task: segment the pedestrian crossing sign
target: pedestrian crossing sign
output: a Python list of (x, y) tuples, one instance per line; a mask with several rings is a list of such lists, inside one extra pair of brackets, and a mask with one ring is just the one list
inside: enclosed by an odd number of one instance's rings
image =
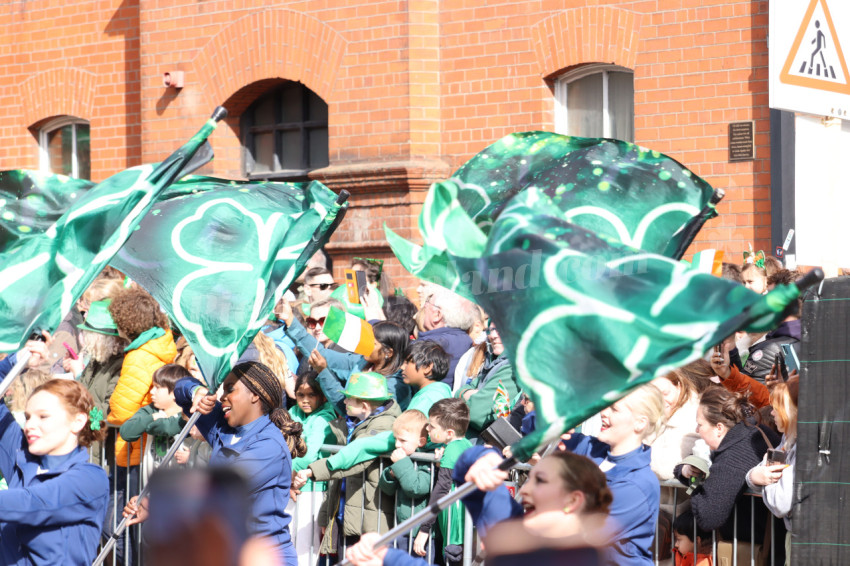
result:
[(843, 94), (850, 94), (850, 75), (826, 0), (811, 0), (799, 28), (780, 74), (780, 81), (787, 84)]

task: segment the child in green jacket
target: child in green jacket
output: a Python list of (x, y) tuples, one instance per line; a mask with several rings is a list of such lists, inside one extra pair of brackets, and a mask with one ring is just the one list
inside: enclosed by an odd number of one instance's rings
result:
[[(336, 444), (336, 438), (330, 423), (337, 417), (333, 407), (326, 399), (316, 378), (316, 372), (310, 371), (298, 377), (294, 385), (296, 404), (289, 411), (293, 420), (303, 425), (302, 436), (308, 449), (304, 456), (293, 459), (293, 472), (296, 473), (307, 468), (312, 462), (331, 455), (321, 450), (322, 444)], [(294, 519), (290, 526), (299, 563), (314, 564), (319, 553), (320, 533), (318, 518), (327, 488), (327, 482), (310, 479), (300, 490), (297, 499), (297, 503), (290, 501), (286, 509)]]
[[(462, 399), (451, 398), (438, 401), (430, 408), (428, 429), (430, 441), (436, 444), (446, 444), (445, 448), (440, 456), (440, 467), (428, 505), (432, 505), (458, 486), (453, 483), (452, 471), (458, 458), (472, 444), (465, 436), (470, 420), (470, 410)], [(461, 563), (463, 554), (464, 510), (461, 502), (457, 501), (450, 507), (442, 511), (437, 519), (443, 542), (445, 565), (450, 566)], [(414, 553), (424, 557), (428, 551), (426, 547), (434, 521), (432, 519), (421, 524), (419, 532), (414, 541)]]
[[(395, 450), (390, 454), (391, 465), (385, 467), (379, 481), (379, 487), (385, 495), (396, 498), (396, 522), (401, 523), (425, 508), (431, 488), (431, 464), (423, 461), (415, 461), (409, 456), (426, 446), (428, 434), (427, 430), (428, 416), (416, 409), (403, 412), (395, 421), (392, 429), (395, 440)], [(393, 546), (412, 554), (412, 538), (418, 533), (418, 526), (408, 534), (403, 535), (394, 541)]]
[(177, 405), (174, 395), (174, 387), (179, 380), (185, 377), (190, 377), (188, 370), (177, 364), (167, 364), (154, 371), (152, 378), (151, 397), (152, 403), (140, 409), (120, 427), (119, 434), (126, 442), (134, 442), (146, 434), (153, 435), (153, 452), (156, 463), (167, 453), (169, 440), (180, 433), (185, 423), (181, 408)]

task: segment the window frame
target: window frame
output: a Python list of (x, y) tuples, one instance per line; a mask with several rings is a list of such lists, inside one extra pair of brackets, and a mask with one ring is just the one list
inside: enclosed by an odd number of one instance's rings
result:
[[(39, 127), (38, 131), (39, 159), (39, 171), (51, 174), (48, 138), (48, 134), (67, 126), (72, 126), (71, 177), (80, 179), (79, 170), (79, 164), (77, 138), (77, 125), (85, 125), (89, 127), (89, 136), (91, 131), (91, 126), (89, 121), (69, 115), (54, 118), (49, 120)], [(89, 162), (91, 159), (91, 148), (89, 145)]]
[[(564, 73), (556, 78), (554, 82), (554, 129), (556, 133), (569, 136), (568, 129), (568, 84), (594, 74), (603, 73), (602, 94), (603, 106), (602, 111), (603, 125), (601, 138), (612, 138), (611, 125), (611, 118), (609, 106), (609, 72), (623, 72), (631, 74), (634, 86), (634, 70), (614, 64), (600, 64), (593, 63), (582, 65)], [(634, 124), (634, 110), (631, 117)], [(626, 141), (634, 142), (633, 138)]]
[[(242, 153), (242, 170), (245, 177), (251, 180), (264, 180), (297, 181), (308, 180), (308, 175), (311, 171), (325, 167), (329, 164), (329, 154), (326, 164), (319, 167), (310, 167), (310, 154), (309, 131), (323, 128), (328, 129), (328, 120), (308, 120), (310, 107), (310, 97), (311, 93), (328, 106), (324, 99), (304, 84), (296, 81), (285, 81), (274, 86), (256, 98), (246, 109), (240, 118), (240, 126)], [(279, 157), (282, 132), (299, 131), (302, 149), (301, 169), (283, 169), (255, 172), (253, 168), (256, 162), (253, 156), (256, 151), (255, 134), (272, 133), (274, 142), (274, 156)], [(293, 122), (283, 122), (282, 111), (282, 92), (293, 85), (300, 87), (301, 99), (301, 121)], [(256, 126), (253, 122), (255, 109), (262, 99), (275, 96), (274, 110), (275, 124)]]

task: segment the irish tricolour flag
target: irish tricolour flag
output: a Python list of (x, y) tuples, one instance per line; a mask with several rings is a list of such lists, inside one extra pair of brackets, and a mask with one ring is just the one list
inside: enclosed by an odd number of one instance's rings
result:
[(722, 265), (725, 252), (713, 249), (709, 249), (694, 254), (692, 262), (692, 266), (699, 271), (703, 273), (708, 273), (720, 277), (722, 276)]
[(375, 346), (375, 339), (372, 326), (361, 318), (347, 313), (337, 307), (330, 307), (323, 329), (324, 333), (332, 340), (340, 346), (351, 352), (357, 353), (364, 356), (371, 354)]

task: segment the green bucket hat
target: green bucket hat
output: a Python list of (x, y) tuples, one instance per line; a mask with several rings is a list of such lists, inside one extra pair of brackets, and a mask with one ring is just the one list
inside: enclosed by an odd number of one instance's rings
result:
[(346, 386), (344, 393), (345, 397), (352, 397), (372, 401), (385, 401), (392, 398), (388, 390), (386, 378), (381, 374), (374, 372), (358, 372), (351, 375)]
[(80, 329), (92, 332), (113, 336), (119, 336), (117, 327), (110, 314), (108, 308), (111, 303), (111, 298), (107, 300), (92, 302), (83, 323), (76, 326)]

